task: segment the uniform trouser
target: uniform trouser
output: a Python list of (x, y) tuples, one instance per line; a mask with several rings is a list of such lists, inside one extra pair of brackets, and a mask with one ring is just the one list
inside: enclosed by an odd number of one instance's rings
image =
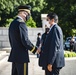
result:
[(12, 75), (28, 75), (28, 63), (14, 63), (13, 61), (12, 66)]
[(62, 68), (53, 68), (51, 72), (49, 71), (48, 70), (46, 67), (45, 71), (45, 75), (59, 75), (60, 69)]

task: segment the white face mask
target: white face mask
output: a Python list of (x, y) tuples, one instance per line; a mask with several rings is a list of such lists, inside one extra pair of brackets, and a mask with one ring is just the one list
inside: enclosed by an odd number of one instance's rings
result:
[(41, 36), (38, 37), (41, 38)]
[(47, 27), (50, 27), (50, 25), (48, 21), (46, 23)]
[(50, 26), (49, 21), (47, 25), (49, 28)]

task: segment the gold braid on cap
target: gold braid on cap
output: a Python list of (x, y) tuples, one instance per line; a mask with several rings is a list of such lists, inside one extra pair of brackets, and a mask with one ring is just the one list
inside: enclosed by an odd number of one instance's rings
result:
[(24, 10), (25, 11), (29, 13), (30, 15), (30, 10), (26, 9), (19, 9), (18, 11)]

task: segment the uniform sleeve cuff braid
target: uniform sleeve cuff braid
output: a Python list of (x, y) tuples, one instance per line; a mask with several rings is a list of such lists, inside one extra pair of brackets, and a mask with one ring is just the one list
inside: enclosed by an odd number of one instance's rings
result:
[(37, 50), (37, 47), (32, 47), (34, 48), (30, 51), (35, 54)]

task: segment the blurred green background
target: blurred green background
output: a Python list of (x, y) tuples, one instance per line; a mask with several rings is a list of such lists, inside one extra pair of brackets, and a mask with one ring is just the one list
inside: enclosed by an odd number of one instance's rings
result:
[(32, 15), (30, 19), (27, 23), (28, 26), (33, 27), (42, 27), (41, 16), (41, 14), (48, 14), (50, 12), (54, 12), (58, 14), (59, 18), (59, 24), (63, 31), (64, 37), (65, 38), (69, 36), (73, 36), (74, 34), (76, 37), (76, 4), (75, 0), (0, 0), (0, 27), (9, 27), (10, 24), (12, 20), (16, 17), (17, 13), (17, 6), (25, 4), (30, 4), (32, 8), (31, 13), (32, 11)]

